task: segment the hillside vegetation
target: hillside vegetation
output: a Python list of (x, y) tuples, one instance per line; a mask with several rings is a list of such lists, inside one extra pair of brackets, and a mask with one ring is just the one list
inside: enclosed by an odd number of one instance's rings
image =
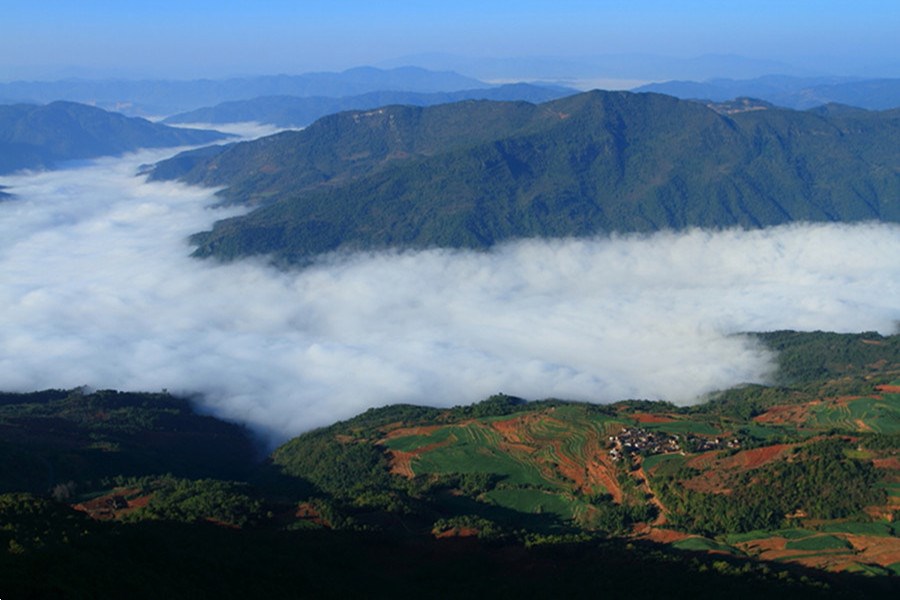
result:
[(708, 597), (710, 589), (733, 596), (875, 598), (896, 586), (900, 563), (900, 335), (771, 332), (758, 337), (781, 354), (778, 384), (725, 390), (706, 403), (686, 408), (641, 399), (598, 406), (553, 399), (532, 402), (500, 394), (475, 404), (446, 409), (404, 405), (386, 406), (289, 440), (262, 462), (245, 430), (193, 413), (185, 401), (163, 394), (52, 390), (0, 396), (0, 592), (13, 597), (83, 597), (116, 595), (120, 589), (134, 589), (136, 597), (346, 596), (414, 597), (439, 588), (452, 595), (559, 593), (577, 597), (607, 593), (656, 598), (673, 588)]
[(174, 158), (159, 164), (154, 176), (225, 187), (221, 199), (254, 207), (250, 214), (218, 222), (212, 231), (194, 235), (198, 255), (230, 259), (253, 254), (271, 254), (279, 263), (303, 262), (320, 253), (341, 249), (453, 247), (486, 248), (500, 241), (519, 238), (582, 236), (614, 232), (645, 232), (692, 227), (764, 227), (795, 221), (899, 221), (900, 112), (832, 111), (801, 112), (766, 107), (723, 114), (703, 105), (662, 95), (595, 91), (540, 104), (473, 101), (422, 108), (399, 106), (329, 116), (300, 131)]
[(57, 167), (67, 161), (117, 155), (142, 148), (168, 147), (205, 144), (228, 137), (218, 132), (175, 128), (77, 103), (57, 101), (43, 106), (26, 104), (0, 105), (0, 175), (23, 169), (48, 169)]

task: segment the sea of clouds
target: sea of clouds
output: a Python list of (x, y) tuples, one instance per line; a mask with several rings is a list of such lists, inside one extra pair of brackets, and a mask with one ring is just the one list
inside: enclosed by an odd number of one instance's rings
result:
[(895, 225), (796, 225), (756, 231), (728, 230), (509, 243), (488, 252), (438, 250), (330, 256), (303, 270), (279, 271), (256, 259), (224, 264), (190, 258), (187, 237), (237, 210), (212, 208), (214, 191), (172, 183), (149, 183), (135, 174), (140, 166), (172, 155), (172, 149), (104, 159), (59, 171), (0, 177), (16, 198), (0, 203), (0, 390), (20, 391), (81, 386), (194, 394), (203, 410), (248, 425), (274, 442), (379, 405), (403, 402), (442, 406), (471, 403), (498, 391), (533, 399), (553, 397), (602, 402), (644, 397), (689, 404), (706, 393), (746, 382), (764, 382), (772, 374), (773, 356), (740, 333), (781, 329), (895, 332), (900, 313), (900, 229)]

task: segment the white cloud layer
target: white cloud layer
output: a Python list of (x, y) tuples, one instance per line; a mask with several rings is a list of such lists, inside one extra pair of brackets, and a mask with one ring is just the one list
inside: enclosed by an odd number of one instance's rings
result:
[(207, 411), (248, 425), (276, 440), (385, 404), (403, 402), (443, 406), (472, 402), (499, 391), (536, 399), (549, 396), (603, 402), (627, 398), (659, 398), (687, 404), (708, 391), (767, 379), (773, 357), (736, 332), (783, 329), (893, 332), (900, 315), (900, 227), (888, 225), (801, 225), (758, 231), (689, 232), (590, 240), (528, 241), (504, 245), (488, 253), (439, 250), (333, 257), (303, 271), (281, 272), (255, 260), (223, 265), (189, 258), (186, 237), (230, 213), (211, 209), (212, 191), (170, 183), (148, 183), (134, 174), (138, 165), (163, 158), (167, 153), (146, 152), (122, 158), (98, 160), (82, 168), (0, 178), (18, 198), (0, 205), (0, 390), (17, 391), (76, 386), (199, 393)]

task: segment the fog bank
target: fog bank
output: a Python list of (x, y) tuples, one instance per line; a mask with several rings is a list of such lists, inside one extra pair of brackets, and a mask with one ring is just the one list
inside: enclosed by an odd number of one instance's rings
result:
[(555, 397), (602, 402), (638, 397), (688, 403), (707, 392), (745, 382), (764, 382), (771, 372), (772, 356), (737, 333), (778, 329), (893, 332), (900, 315), (900, 227), (889, 225), (799, 225), (756, 231), (691, 232), (581, 240), (527, 241), (503, 245), (488, 253), (440, 250), (329, 257), (302, 271), (278, 272), (256, 259), (225, 265), (188, 258), (187, 236), (234, 212), (211, 208), (213, 191), (169, 183), (149, 183), (134, 175), (138, 167), (173, 153), (155, 151), (93, 162), (81, 168), (0, 178), (17, 199), (0, 203), (0, 390), (17, 391), (76, 386), (201, 394), (203, 407), (218, 416), (242, 422), (277, 440), (384, 404), (406, 402), (442, 406), (473, 402), (499, 391), (531, 398)]

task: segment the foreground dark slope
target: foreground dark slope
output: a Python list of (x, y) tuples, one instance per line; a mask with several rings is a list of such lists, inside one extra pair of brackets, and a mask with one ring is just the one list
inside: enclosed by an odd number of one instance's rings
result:
[(209, 143), (227, 137), (219, 132), (181, 129), (158, 124), (139, 118), (133, 118), (85, 105), (69, 102), (54, 102), (43, 106), (24, 104), (0, 106), (0, 174), (23, 169), (44, 169), (57, 167), (64, 161), (84, 159), (120, 154), (142, 148), (183, 146)]
[(900, 143), (900, 112), (813, 112), (773, 109), (748, 111), (725, 116), (702, 105), (656, 94), (590, 92), (535, 106), (523, 103), (469, 102), (425, 108), (397, 107), (325, 117), (305, 130), (220, 149), (215, 156), (181, 156), (158, 166), (157, 177), (182, 177), (188, 182), (227, 186), (225, 200), (262, 205), (250, 214), (218, 223), (212, 232), (196, 235), (197, 255), (227, 259), (267, 252), (283, 262), (301, 261), (333, 249), (436, 246), (482, 248), (513, 238), (578, 236), (610, 232), (644, 232), (691, 227), (764, 227), (795, 221), (900, 220)]

